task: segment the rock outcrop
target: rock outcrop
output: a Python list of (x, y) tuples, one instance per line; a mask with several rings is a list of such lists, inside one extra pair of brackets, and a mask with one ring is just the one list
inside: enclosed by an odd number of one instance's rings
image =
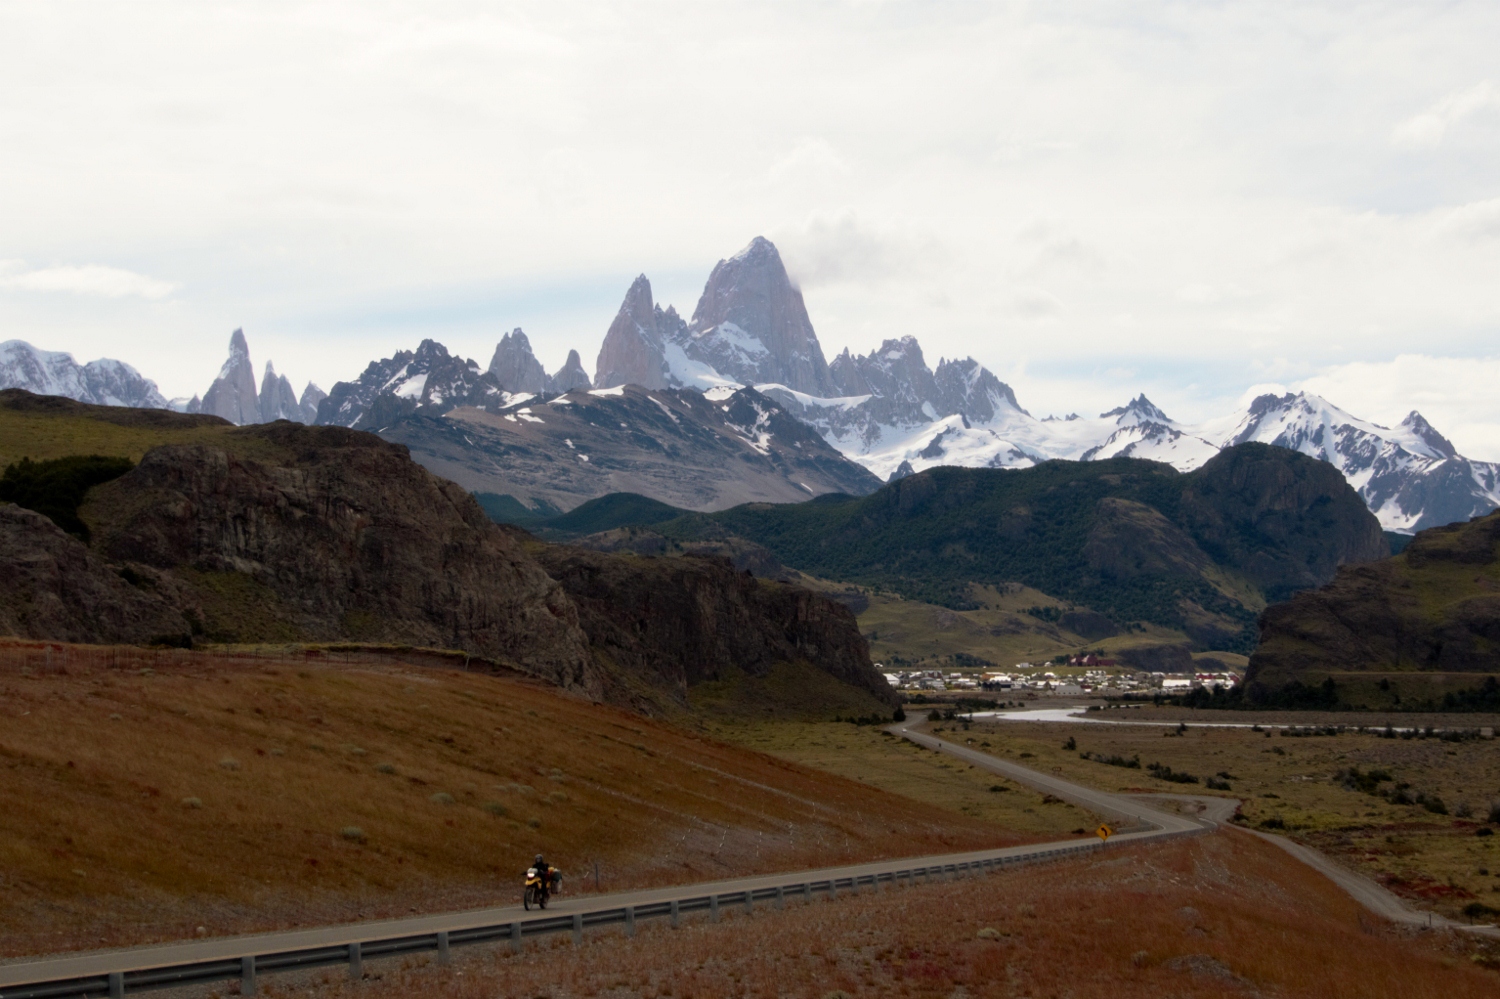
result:
[(689, 323), (690, 340), (684, 345), (688, 356), (711, 365), (717, 372), (747, 385), (774, 383), (815, 396), (836, 395), (826, 361), (807, 312), (801, 292), (792, 285), (776, 247), (759, 235), (737, 255), (715, 265)]
[(1318, 683), (1331, 673), (1394, 672), (1500, 673), (1500, 515), (1499, 511), (1464, 523), (1429, 529), (1418, 534), (1400, 555), (1373, 563), (1342, 567), (1331, 584), (1267, 608), (1260, 618), (1260, 643), (1251, 658), (1246, 682), (1249, 699), (1267, 696), (1289, 683)]
[(253, 366), (250, 359), (248, 344), (242, 329), (236, 329), (230, 337), (229, 354), (217, 377), (203, 397), (200, 409), (202, 413), (221, 417), (238, 426), (261, 422), (260, 398), (256, 388)]
[(581, 358), (576, 350), (570, 350), (564, 366), (549, 378), (548, 391), (555, 393), (565, 393), (580, 389), (587, 389), (592, 385), (592, 380), (582, 365)]
[(761, 580), (734, 569), (727, 559), (691, 555), (673, 558), (645, 558), (549, 545), (536, 551), (540, 562), (571, 596), (596, 656), (613, 666), (624, 697), (644, 681), (652, 691), (665, 691), (680, 704), (685, 704), (690, 686), (722, 679), (735, 670), (763, 678), (778, 662), (813, 667), (893, 708), (900, 698), (873, 666), (853, 613), (842, 604), (805, 589)]
[(95, 526), (95, 548), (113, 563), (176, 574), (200, 602), (203, 629), (232, 641), (239, 619), (275, 619), (297, 636), (324, 640), (344, 638), (456, 648), (516, 665), (565, 688), (598, 697), (602, 692), (570, 601), (513, 539), (490, 523), (470, 494), (413, 463), (404, 449), (362, 432), (278, 423), (233, 431), (224, 448), (207, 445), (157, 447), (124, 477), (95, 489), (84, 514)]
[(638, 276), (627, 291), (619, 311), (607, 331), (596, 362), (594, 384), (595, 388), (611, 388), (619, 385), (632, 384), (648, 389), (668, 388), (670, 373), (666, 358), (666, 342), (659, 323), (661, 312), (655, 305), (649, 280), (643, 274)]
[(501, 390), (513, 394), (539, 394), (549, 390), (549, 379), (542, 365), (535, 357), (526, 334), (518, 327), (511, 332), (503, 335), (497, 345), (487, 371)]
[(356, 382), (338, 382), (318, 407), (317, 423), (361, 429), (377, 429), (415, 412), (440, 414), (460, 405), (484, 405), (504, 396), (492, 375), (480, 372), (477, 363), (449, 353), (446, 346), (427, 338), (413, 351), (401, 351), (389, 358), (371, 362)]

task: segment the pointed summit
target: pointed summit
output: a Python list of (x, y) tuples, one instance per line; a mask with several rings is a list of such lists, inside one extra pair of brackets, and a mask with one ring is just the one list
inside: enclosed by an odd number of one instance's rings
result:
[(516, 327), (512, 332), (505, 334), (497, 345), (488, 370), (502, 390), (511, 393), (540, 393), (547, 390), (547, 377), (542, 365), (536, 358), (527, 337), (520, 327)]
[(265, 368), (259, 399), (259, 422), (272, 422), (278, 419), (284, 419), (303, 422), (303, 414), (289, 380), (284, 376), (278, 377), (271, 362), (267, 361)]
[(237, 328), (232, 334), (229, 346), (229, 355), (218, 376), (203, 397), (202, 412), (219, 416), (238, 425), (242, 425), (260, 422), (260, 402), (246, 338), (242, 329)]
[(1101, 419), (1117, 417), (1117, 423), (1122, 426), (1141, 422), (1148, 422), (1168, 424), (1173, 421), (1142, 393), (1126, 405), (1100, 414)]
[(581, 362), (581, 358), (576, 350), (570, 350), (566, 362), (558, 372), (549, 378), (548, 392), (564, 393), (578, 389), (589, 389), (591, 381)]
[(713, 366), (720, 374), (747, 384), (774, 383), (813, 395), (828, 396), (835, 392), (828, 366), (807, 313), (801, 292), (792, 285), (775, 245), (757, 235), (740, 253), (714, 266), (688, 327), (692, 339), (684, 347), (690, 357)]
[(609, 327), (596, 362), (595, 388), (608, 388), (623, 384), (636, 384), (649, 389), (668, 388), (668, 371), (662, 334), (658, 328), (657, 315), (649, 279), (642, 273), (631, 285), (614, 320)]
[(1419, 412), (1414, 410), (1399, 424), (1432, 449), (1436, 457), (1451, 458), (1457, 455), (1456, 449), (1452, 443), (1432, 426)]

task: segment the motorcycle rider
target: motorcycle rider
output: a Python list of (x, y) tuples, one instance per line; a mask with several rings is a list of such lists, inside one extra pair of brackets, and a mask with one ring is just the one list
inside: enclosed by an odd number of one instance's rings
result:
[(554, 890), (555, 872), (545, 860), (541, 853), (535, 856), (532, 867), (536, 872), (544, 891), (550, 895)]

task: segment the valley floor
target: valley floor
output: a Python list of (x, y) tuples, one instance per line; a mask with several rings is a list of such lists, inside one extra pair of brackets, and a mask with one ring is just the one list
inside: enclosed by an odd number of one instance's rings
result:
[[(1239, 813), (1247, 825), (1290, 835), (1380, 882), (1418, 907), (1463, 920), (1466, 907), (1488, 923), (1500, 916), (1500, 834), (1500, 774), (1500, 739), (1480, 737), (1452, 743), (1436, 737), (1403, 739), (1316, 726), (1377, 723), (1364, 715), (1278, 714), (1299, 730), (1206, 727), (1198, 723), (1273, 723), (1237, 712), (1198, 712), (1184, 731), (1175, 727), (977, 720), (933, 723), (932, 730), (1011, 760), (1109, 791), (1218, 793), (1244, 800)], [(1119, 708), (1097, 713), (1092, 717), (1164, 721), (1184, 716), (1181, 711)], [(1489, 720), (1448, 714), (1438, 723), (1474, 730)], [(1189, 784), (1165, 779), (1169, 774), (1197, 778)], [(1407, 716), (1407, 727), (1422, 721)]]

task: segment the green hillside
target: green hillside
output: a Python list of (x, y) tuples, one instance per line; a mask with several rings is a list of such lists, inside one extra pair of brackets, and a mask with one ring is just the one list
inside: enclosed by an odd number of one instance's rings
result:
[(673, 541), (714, 540), (736, 535), (763, 546), (783, 563), (812, 575), (870, 586), (956, 610), (975, 609), (972, 586), (1015, 582), (1102, 613), (1121, 626), (1142, 623), (1183, 631), (1202, 647), (1248, 651), (1255, 645), (1255, 617), (1267, 604), (1331, 580), (1338, 564), (1382, 558), (1389, 550), (1377, 522), (1335, 468), (1289, 450), (1247, 443), (1225, 451), (1195, 473), (1181, 474), (1165, 464), (1126, 458), (1084, 463), (1053, 461), (1020, 471), (939, 467), (898, 481), (865, 498), (842, 497), (789, 505), (751, 504), (712, 514), (684, 514), (671, 520), (633, 525), (614, 519), (608, 526), (645, 526)]

